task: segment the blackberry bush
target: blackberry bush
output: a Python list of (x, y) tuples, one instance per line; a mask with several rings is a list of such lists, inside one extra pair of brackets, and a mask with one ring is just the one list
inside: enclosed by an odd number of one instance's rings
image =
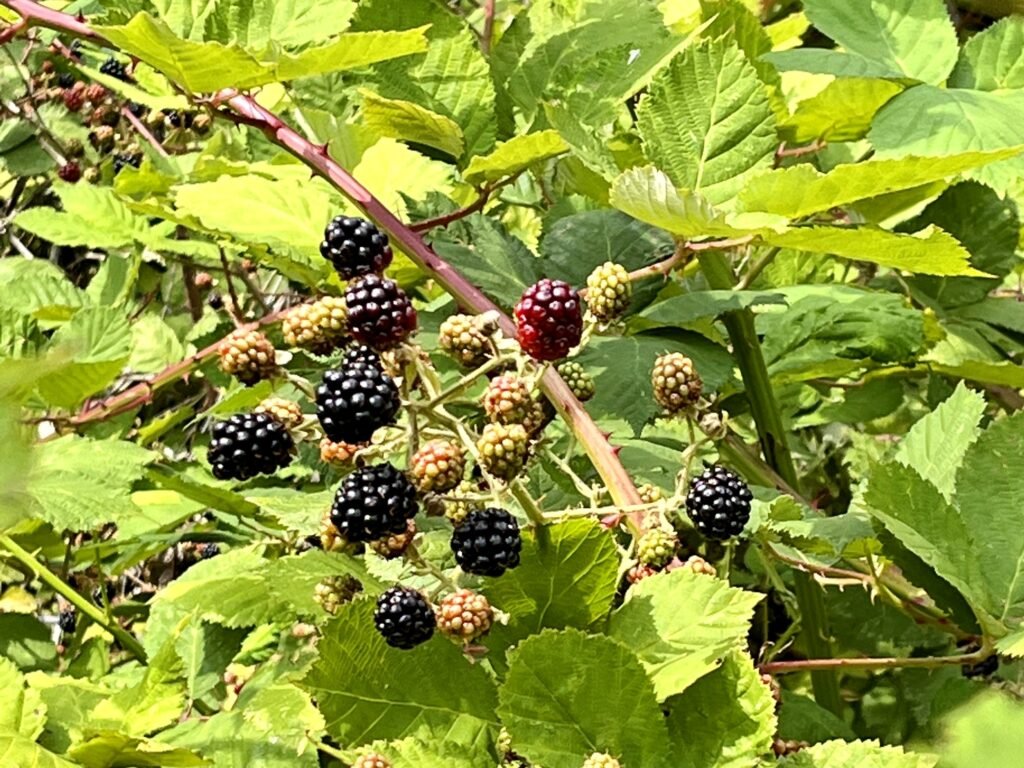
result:
[(260, 474), (270, 474), (291, 463), (294, 450), (294, 442), (283, 424), (273, 417), (264, 413), (234, 415), (213, 425), (208, 457), (214, 476), (220, 479), (246, 480)]
[(380, 464), (357, 470), (344, 479), (338, 489), (331, 510), (331, 521), (342, 537), (353, 542), (367, 542), (382, 538), (390, 534), (404, 534), (407, 530), (407, 523), (416, 515), (418, 508), (415, 489), (403, 473), (390, 464)]

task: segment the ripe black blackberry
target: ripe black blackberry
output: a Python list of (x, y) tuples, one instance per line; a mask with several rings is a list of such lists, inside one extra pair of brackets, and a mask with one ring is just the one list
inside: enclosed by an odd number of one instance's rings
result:
[(214, 423), (208, 456), (214, 476), (220, 479), (234, 479), (245, 480), (262, 473), (269, 474), (291, 463), (294, 443), (286, 428), (269, 414), (261, 413), (231, 415), (228, 419)]
[(317, 415), (325, 434), (334, 442), (359, 443), (369, 440), (377, 429), (394, 423), (400, 406), (398, 389), (394, 382), (377, 364), (359, 361), (350, 362), (346, 360), (340, 368), (327, 371), (316, 391)]
[(990, 677), (998, 671), (999, 665), (999, 656), (994, 654), (979, 662), (973, 665), (962, 665), (962, 672), (963, 676), (970, 679)]
[(420, 592), (411, 588), (396, 586), (386, 591), (378, 598), (374, 618), (376, 628), (389, 646), (401, 649), (410, 649), (430, 639), (434, 633), (436, 626), (436, 617), (433, 609)]
[(350, 283), (345, 294), (351, 335), (358, 341), (376, 349), (385, 349), (401, 344), (417, 327), (417, 314), (407, 294), (392, 280), (371, 274)]
[(477, 575), (495, 577), (519, 565), (522, 542), (518, 524), (511, 514), (499, 508), (491, 507), (471, 512), (454, 530), (451, 540), (451, 548), (457, 562), (465, 572)]
[(337, 216), (325, 228), (324, 239), (320, 246), (320, 251), (323, 257), (331, 262), (336, 270), (344, 279), (349, 280), (371, 274), (381, 274), (390, 264), (393, 256), (387, 235), (380, 232), (373, 223), (359, 217)]
[(131, 79), (127, 72), (126, 65), (111, 56), (100, 66), (100, 72), (105, 75), (115, 78), (124, 82), (131, 82)]
[(75, 76), (68, 72), (63, 72), (58, 75), (57, 79), (57, 83), (60, 88), (68, 89), (73, 87), (75, 83)]
[(346, 477), (338, 488), (330, 513), (330, 520), (342, 537), (351, 542), (366, 542), (380, 539), (390, 534), (399, 534), (407, 531), (407, 522), (417, 514), (416, 490), (403, 473), (390, 464), (384, 463), (357, 470)]
[(348, 348), (345, 353), (343, 359), (343, 365), (350, 365), (356, 363), (360, 363), (369, 364), (383, 370), (383, 365), (379, 355), (372, 349), (364, 345), (353, 345)]
[(66, 635), (72, 634), (75, 632), (76, 624), (76, 616), (74, 608), (71, 608), (66, 610), (61, 611), (58, 616), (58, 625), (62, 633)]
[(724, 540), (740, 534), (748, 521), (750, 516), (752, 495), (748, 486), (736, 475), (724, 467), (716, 465), (709, 467), (700, 475), (692, 480), (686, 500), (686, 509), (697, 530), (706, 537), (711, 539)]
[(119, 174), (127, 165), (137, 169), (140, 168), (142, 161), (142, 156), (138, 154), (120, 153), (115, 156), (113, 163), (114, 171), (115, 175)]
[(568, 284), (560, 280), (542, 279), (525, 291), (515, 309), (515, 318), (517, 329), (517, 339), (523, 351), (535, 359), (542, 361), (555, 361), (566, 357), (571, 349), (580, 343), (583, 325), (582, 306), (578, 293)]

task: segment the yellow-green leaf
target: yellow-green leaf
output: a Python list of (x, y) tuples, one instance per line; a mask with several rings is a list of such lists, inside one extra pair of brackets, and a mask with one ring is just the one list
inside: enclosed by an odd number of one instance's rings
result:
[(419, 143), (441, 150), (454, 157), (460, 156), (464, 148), (463, 134), (459, 125), (449, 118), (409, 101), (385, 98), (365, 89), (360, 89), (363, 103), (362, 112), (364, 122), (382, 136)]
[(539, 132), (515, 137), (508, 141), (499, 143), (495, 150), (488, 155), (474, 157), (463, 175), (467, 181), (474, 184), (484, 181), (493, 181), (519, 173), (535, 163), (543, 161), (567, 152), (569, 147), (556, 130), (547, 130)]

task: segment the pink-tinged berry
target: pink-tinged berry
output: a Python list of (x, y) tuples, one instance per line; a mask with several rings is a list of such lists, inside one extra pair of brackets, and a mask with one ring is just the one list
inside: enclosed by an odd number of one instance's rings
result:
[(581, 300), (576, 290), (566, 283), (558, 280), (543, 279), (526, 290), (515, 308), (518, 341), (522, 350), (535, 359), (542, 361), (551, 361), (563, 359), (581, 341), (583, 322)]

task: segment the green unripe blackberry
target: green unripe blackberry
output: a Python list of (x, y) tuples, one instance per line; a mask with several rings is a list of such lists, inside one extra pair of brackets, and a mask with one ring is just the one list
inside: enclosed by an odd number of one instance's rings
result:
[(557, 364), (557, 371), (572, 391), (575, 397), (583, 403), (594, 396), (596, 389), (593, 379), (579, 363), (572, 361), (565, 361)]
[(640, 563), (657, 568), (664, 567), (674, 556), (679, 543), (675, 534), (658, 528), (652, 528), (643, 534), (637, 543), (637, 557)]
[(606, 753), (595, 753), (588, 757), (584, 762), (581, 768), (621, 768), (621, 764), (617, 759)]
[(529, 449), (529, 437), (525, 428), (519, 424), (505, 425), (493, 423), (486, 425), (477, 443), (477, 447), (483, 469), (496, 478), (508, 481), (514, 479), (523, 469), (527, 461)]
[(529, 387), (524, 380), (514, 373), (497, 376), (489, 384), (482, 397), (482, 404), (489, 419), (493, 422), (506, 425), (519, 424), (531, 433), (542, 427), (546, 419), (542, 403), (534, 397)]
[(345, 343), (348, 338), (347, 311), (345, 301), (339, 297), (326, 296), (312, 303), (298, 305), (289, 311), (282, 323), (282, 332), (286, 343), (291, 346), (306, 349), (320, 355), (327, 355)]
[(482, 365), (490, 357), (490, 346), (487, 335), (482, 331), (480, 321), (471, 315), (456, 314), (443, 321), (439, 330), (439, 346), (462, 366), (472, 368)]
[(652, 383), (655, 400), (670, 414), (674, 414), (693, 406), (699, 401), (702, 391), (702, 381), (695, 368), (692, 360), (680, 353), (668, 353), (657, 358), (652, 374)]
[(613, 320), (623, 315), (628, 310), (632, 296), (632, 285), (627, 270), (622, 266), (609, 261), (595, 269), (587, 278), (587, 305), (594, 316), (602, 320)]

